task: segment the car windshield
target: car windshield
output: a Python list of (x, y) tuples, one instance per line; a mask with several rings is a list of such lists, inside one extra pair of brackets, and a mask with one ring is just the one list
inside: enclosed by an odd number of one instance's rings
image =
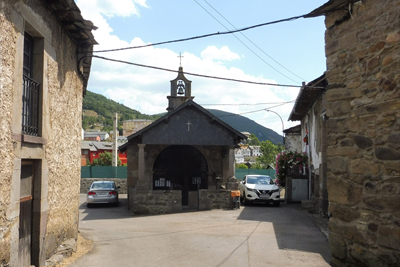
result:
[(114, 188), (114, 183), (109, 182), (106, 182), (102, 183), (96, 183), (92, 184), (92, 187), (90, 188), (95, 189), (107, 189)]
[(247, 179), (247, 184), (258, 184), (265, 185), (274, 184), (273, 180), (268, 176), (248, 176)]

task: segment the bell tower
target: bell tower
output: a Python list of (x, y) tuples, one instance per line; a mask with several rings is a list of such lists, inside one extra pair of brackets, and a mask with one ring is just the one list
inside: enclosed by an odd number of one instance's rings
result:
[(184, 75), (183, 72), (183, 67), (181, 66), (180, 65), (178, 75), (175, 79), (170, 81), (171, 83), (171, 91), (170, 96), (167, 96), (169, 102), (167, 110), (169, 112), (173, 110), (185, 102), (189, 99), (193, 99), (195, 98), (191, 96), (191, 85), (192, 81), (188, 80)]

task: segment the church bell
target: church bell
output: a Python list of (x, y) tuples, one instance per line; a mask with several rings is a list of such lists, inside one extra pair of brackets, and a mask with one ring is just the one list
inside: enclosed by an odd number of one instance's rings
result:
[(177, 94), (179, 95), (183, 95), (184, 93), (185, 85), (184, 85), (182, 80), (178, 81), (178, 86), (177, 84), (178, 90)]

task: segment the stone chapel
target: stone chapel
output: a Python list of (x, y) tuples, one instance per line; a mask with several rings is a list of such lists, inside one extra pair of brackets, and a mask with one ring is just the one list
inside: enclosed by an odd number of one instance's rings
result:
[(166, 115), (139, 131), (129, 136), (126, 144), (119, 149), (127, 151), (128, 162), (127, 166), (128, 208), (136, 214), (159, 214), (180, 212), (184, 209), (205, 210), (232, 207), (231, 190), (237, 189), (237, 181), (235, 177), (235, 166), (234, 149), (246, 136), (222, 121), (194, 101), (191, 92), (191, 81), (184, 76), (183, 68), (179, 67), (178, 76), (171, 83), (171, 88)]

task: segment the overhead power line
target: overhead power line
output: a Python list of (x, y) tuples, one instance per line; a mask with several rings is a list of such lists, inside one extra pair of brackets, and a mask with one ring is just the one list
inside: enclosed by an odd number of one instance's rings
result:
[[(223, 115), (217, 117), (223, 117), (234, 116), (246, 114), (254, 113), (262, 111), (263, 111), (267, 110), (265, 109), (266, 108), (262, 109), (251, 111), (240, 113), (235, 114)], [(288, 103), (283, 103), (285, 104), (281, 104), (270, 107), (267, 109), (270, 109), (281, 106), (286, 104)]]
[[(258, 46), (243, 33), (239, 32), (244, 38), (252, 44), (264, 54), (280, 66), (295, 76), (303, 80), (305, 79), (297, 75), (281, 64), (264, 51), (263, 49)], [(240, 42), (257, 57), (267, 65), (280, 74), (285, 77), (296, 83), (299, 82), (292, 79), (275, 68), (267, 62), (248, 46), (234, 34), (232, 35)], [(205, 0), (203, 1), (209, 6), (218, 14), (228, 23), (235, 29), (237, 30), (237, 28), (226, 18), (207, 1)], [(228, 31), (228, 28), (216, 18), (206, 9), (196, 0), (194, 0), (198, 5), (221, 25), (227, 29)]]
[(132, 49), (143, 48), (152, 46), (156, 46), (164, 44), (179, 42), (188, 41), (203, 38), (220, 35), (232, 34), (233, 33), (240, 32), (260, 27), (279, 23), (295, 20), (300, 18), (304, 18), (307, 14), (303, 15), (302, 15), (284, 19), (264, 23), (251, 26), (240, 29), (232, 30), (233, 31), (220, 32), (208, 34), (192, 37), (174, 40), (161, 42), (150, 44), (139, 46), (128, 47), (122, 48), (103, 50), (92, 51), (94, 52), (92, 53), (111, 52), (126, 50)]
[[(244, 83), (259, 85), (265, 85), (281, 87), (288, 87), (299, 88), (303, 87), (303, 86), (295, 85), (287, 85), (281, 84), (267, 83), (248, 81), (236, 79), (218, 77), (193, 73), (188, 72), (184, 72), (184, 74), (189, 75), (206, 78), (216, 79), (221, 80), (237, 82)], [(97, 58), (109, 61), (120, 63), (142, 67), (154, 69), (158, 70), (171, 72), (178, 73), (179, 71), (164, 68), (146, 65), (131, 62), (114, 59), (104, 57), (100, 56), (93, 55), (89, 56), (85, 56), (81, 57), (78, 63), (79, 64), (82, 59), (88, 57)], [(314, 88), (319, 89), (324, 89), (324, 87), (305, 86), (306, 87)]]
[(200, 104), (203, 106), (209, 105), (216, 106), (247, 106), (262, 105), (279, 104), (286, 104), (295, 102), (295, 100), (291, 101), (279, 102), (263, 103), (255, 103), (249, 104), (251, 103), (239, 104)]

